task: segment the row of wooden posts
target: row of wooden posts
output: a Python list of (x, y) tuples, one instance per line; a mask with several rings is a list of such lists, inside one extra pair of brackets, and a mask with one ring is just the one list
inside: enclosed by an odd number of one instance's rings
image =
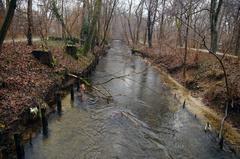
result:
[[(222, 136), (219, 140), (219, 144), (218, 142), (220, 149), (223, 149), (224, 145), (224, 137)], [(211, 127), (209, 122), (207, 122), (205, 126), (205, 130), (204, 128), (205, 134), (209, 129)], [(186, 100), (184, 100), (182, 107), (184, 110), (186, 106)], [(197, 116), (195, 113), (194, 117), (197, 118)], [(176, 94), (175, 95), (176, 97)]]
[[(24, 146), (22, 142), (22, 136), (20, 133), (16, 133), (15, 135), (14, 133), (14, 140), (16, 149), (17, 159), (24, 159), (25, 154), (24, 151)], [(46, 108), (41, 108), (40, 111), (41, 114), (42, 130), (43, 135), (46, 136), (48, 135), (48, 122), (46, 114)], [(96, 57), (96, 59), (93, 63), (93, 64), (88, 67), (82, 74), (85, 76), (89, 76), (92, 71), (94, 71), (95, 68), (99, 61), (99, 57)], [(57, 111), (58, 115), (61, 115), (62, 113), (62, 108), (61, 95), (60, 93), (56, 93), (56, 99)], [(74, 101), (74, 85), (71, 85), (70, 88), (71, 97), (71, 101)], [(80, 80), (78, 79), (76, 84), (77, 90), (78, 92), (80, 88)], [(31, 143), (31, 135), (30, 137), (30, 145)]]
[[(22, 135), (19, 133), (15, 133), (14, 135), (14, 139), (16, 151), (17, 159), (24, 159), (25, 154), (24, 150), (24, 146), (22, 142)], [(46, 108), (41, 108), (40, 111), (41, 115), (42, 131), (43, 135), (46, 136), (48, 135), (48, 120), (46, 114)], [(62, 114), (62, 106), (61, 97), (60, 93), (57, 93), (56, 96), (56, 104), (58, 116)], [(71, 93), (71, 101), (74, 101), (74, 85), (71, 85), (70, 91)], [(78, 91), (80, 87), (80, 83), (78, 80), (77, 85), (77, 89)], [(30, 138), (30, 145), (31, 143), (31, 136)]]

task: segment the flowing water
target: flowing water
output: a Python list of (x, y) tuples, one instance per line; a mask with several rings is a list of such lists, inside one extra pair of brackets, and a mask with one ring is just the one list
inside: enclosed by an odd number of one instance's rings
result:
[(217, 146), (215, 135), (203, 132), (204, 126), (191, 114), (186, 109), (182, 109), (181, 104), (174, 97), (166, 85), (161, 80), (161, 75), (156, 70), (146, 63), (139, 57), (131, 55), (130, 49), (121, 41), (114, 40), (106, 57), (102, 58), (96, 70), (91, 77), (92, 82), (96, 84), (105, 83), (97, 87), (101, 90), (105, 90), (105, 95), (108, 91), (113, 96), (113, 100), (108, 103), (106, 101), (87, 94), (83, 103), (81, 102), (76, 92), (74, 104), (70, 100), (70, 94), (63, 99), (63, 114), (60, 116), (52, 115), (49, 122), (49, 133), (47, 137), (40, 132), (33, 138), (32, 145), (25, 143), (25, 158), (30, 159), (110, 159), (194, 159), (208, 159), (239, 158), (227, 150), (223, 151)]

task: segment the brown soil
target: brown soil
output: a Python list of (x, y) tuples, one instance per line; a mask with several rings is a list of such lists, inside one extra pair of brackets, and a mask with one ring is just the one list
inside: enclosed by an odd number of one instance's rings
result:
[[(187, 73), (185, 82), (183, 76), (183, 59), (184, 49), (166, 49), (163, 51), (156, 47), (150, 49), (145, 47), (140, 47), (139, 51), (140, 51), (143, 56), (148, 58), (152, 63), (169, 73), (174, 78), (188, 89), (191, 91), (192, 96), (196, 97), (200, 97), (206, 105), (213, 109), (219, 114), (223, 114), (224, 112), (226, 96), (226, 92), (224, 76), (223, 72), (219, 64), (215, 58), (210, 54), (197, 51), (189, 51), (187, 59)], [(233, 103), (230, 109), (230, 115), (227, 120), (235, 127), (240, 128), (240, 67), (240, 63), (239, 59), (230, 57), (224, 57), (223, 61), (227, 71), (228, 80), (231, 92), (231, 95), (233, 99)]]

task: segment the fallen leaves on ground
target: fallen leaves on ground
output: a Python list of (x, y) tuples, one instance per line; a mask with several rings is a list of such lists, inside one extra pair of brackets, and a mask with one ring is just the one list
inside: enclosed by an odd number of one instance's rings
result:
[(36, 98), (44, 98), (49, 89), (53, 87), (55, 83), (59, 83), (62, 81), (62, 77), (60, 75), (64, 73), (65, 69), (70, 70), (68, 71), (79, 73), (86, 65), (90, 63), (93, 57), (90, 55), (86, 56), (82, 56), (79, 60), (76, 60), (67, 54), (63, 53), (63, 47), (61, 46), (51, 48), (52, 53), (57, 62), (56, 66), (53, 68), (43, 65), (36, 59), (31, 54), (32, 50), (40, 48), (38, 45), (31, 46), (27, 46), (26, 43), (18, 42), (14, 48), (13, 44), (9, 43), (4, 44), (2, 51), (0, 55), (0, 76), (4, 83), (4, 87), (0, 89), (0, 124), (7, 125), (16, 120), (23, 110), (26, 108), (32, 107), (34, 103)]

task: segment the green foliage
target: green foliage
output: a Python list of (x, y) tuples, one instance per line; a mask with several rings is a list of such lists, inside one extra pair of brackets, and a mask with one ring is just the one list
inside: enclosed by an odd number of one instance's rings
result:
[(84, 54), (84, 49), (85, 48), (82, 47), (78, 48), (77, 53), (78, 57), (85, 55)]
[(67, 45), (66, 46), (66, 53), (72, 56), (73, 58), (78, 59), (80, 59), (78, 58), (85, 55), (84, 52), (84, 48), (82, 47), (77, 48), (76, 45), (69, 44)]
[(79, 48), (78, 48), (76, 53), (75, 56), (76, 59), (79, 59), (80, 57), (85, 55), (84, 50), (84, 49), (85, 48), (81, 47)]

